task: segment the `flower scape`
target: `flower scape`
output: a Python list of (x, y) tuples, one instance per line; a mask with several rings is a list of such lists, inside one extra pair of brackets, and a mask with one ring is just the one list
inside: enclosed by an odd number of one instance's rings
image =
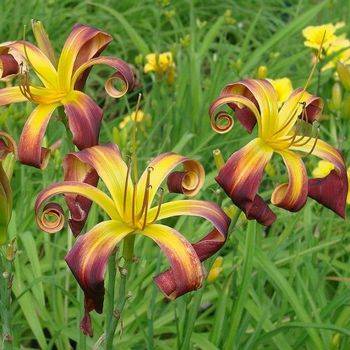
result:
[(22, 21), (38, 11), (31, 0), (17, 7), (9, 2), (3, 9), (3, 31), (0, 51), (0, 349), (261, 349), (348, 349), (350, 342), (348, 298), (350, 234), (347, 215), (350, 198), (350, 140), (350, 47), (348, 19), (339, 1), (289, 3), (274, 1), (258, 10), (252, 0), (238, 6), (222, 2), (187, 3), (180, 1), (130, 2), (90, 1), (78, 4), (51, 1), (45, 7), (45, 23), (32, 19), (30, 32)]

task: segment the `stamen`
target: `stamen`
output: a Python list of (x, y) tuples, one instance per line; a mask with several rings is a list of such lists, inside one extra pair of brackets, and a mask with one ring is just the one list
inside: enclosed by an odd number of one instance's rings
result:
[(163, 201), (164, 193), (164, 189), (162, 188), (160, 188), (160, 192), (161, 190), (158, 206), (157, 211), (155, 216), (151, 223), (152, 224), (158, 219), (160, 212)]
[(132, 221), (134, 227), (135, 225), (135, 206), (136, 198), (137, 188), (137, 184), (135, 183), (133, 184), (133, 188), (132, 205)]
[(151, 166), (150, 165), (147, 169), (147, 175), (145, 189), (143, 201), (142, 207), (139, 214), (137, 216), (139, 220), (142, 216), (144, 212), (146, 207), (148, 207), (149, 195), (150, 178), (150, 176), (151, 172), (155, 169)]
[(145, 191), (145, 196), (146, 200), (145, 202), (144, 217), (143, 221), (142, 230), (144, 229), (147, 223), (148, 206), (149, 198), (149, 193), (151, 188), (152, 190), (152, 185), (148, 185)]
[(131, 163), (131, 158), (128, 156), (127, 155), (128, 160), (127, 167), (127, 171), (125, 183), (123, 197), (123, 213), (125, 213), (126, 206), (127, 194), (128, 184), (130, 175)]
[[(319, 63), (320, 57), (322, 50), (325, 37), (326, 33), (326, 31), (325, 30), (320, 45), (320, 46), (318, 50), (316, 58), (315, 63), (314, 63), (303, 90), (302, 94), (300, 95), (298, 103), (299, 103), (307, 89), (310, 83), (316, 68), (317, 64)], [(292, 114), (292, 115), (282, 127), (272, 135), (274, 136), (282, 131), (289, 126), (290, 123), (294, 120), (294, 116), (297, 111), (297, 108), (298, 104), (296, 104), (295, 109)]]

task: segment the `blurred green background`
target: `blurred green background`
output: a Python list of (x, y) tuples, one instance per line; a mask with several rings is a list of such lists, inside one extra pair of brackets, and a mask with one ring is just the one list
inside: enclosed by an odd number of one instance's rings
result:
[[(130, 125), (120, 130), (119, 123), (134, 110), (138, 93), (142, 92), (141, 109), (151, 117), (139, 133), (139, 161), (143, 168), (148, 160), (161, 152), (174, 151), (201, 160), (208, 176), (199, 198), (220, 202), (223, 197), (214, 179), (216, 170), (211, 151), (219, 147), (226, 158), (252, 138), (237, 124), (228, 134), (218, 135), (211, 130), (207, 108), (226, 83), (245, 77), (256, 77), (259, 65), (267, 66), (269, 78), (290, 77), (295, 88), (304, 85), (311, 68), (311, 51), (303, 45), (302, 29), (309, 25), (345, 21), (344, 33), (350, 34), (350, 1), (239, 0), (233, 1), (197, 1), (171, 0), (147, 1), (1, 0), (0, 42), (22, 38), (25, 24), (27, 40), (34, 41), (29, 25), (32, 18), (43, 22), (58, 53), (73, 25), (77, 22), (99, 27), (115, 38), (105, 53), (119, 57), (133, 64), (138, 73), (140, 88), (117, 101), (105, 95), (104, 84), (111, 72), (107, 67), (95, 67), (90, 75), (86, 90), (105, 110), (100, 142), (118, 142), (123, 152), (129, 148)], [(349, 224), (310, 199), (305, 208), (296, 214), (273, 208), (279, 218), (268, 231), (259, 226), (256, 235), (247, 234), (247, 223), (242, 217), (219, 255), (223, 257), (223, 270), (214, 282), (205, 284), (201, 290), (184, 296), (173, 302), (166, 301), (152, 282), (152, 277), (167, 266), (165, 260), (153, 243), (144, 239), (137, 240), (135, 254), (138, 259), (132, 266), (128, 284), (130, 294), (115, 339), (116, 349), (223, 349), (229, 333), (233, 336), (235, 349), (350, 349), (350, 267), (349, 263), (350, 237)], [(17, 164), (12, 182), (14, 193), (14, 208), (9, 235), (17, 238), (18, 251), (15, 259), (12, 305), (2, 298), (0, 309), (11, 313), (11, 332), (14, 349), (98, 349), (103, 331), (103, 317), (93, 312), (94, 337), (86, 339), (79, 334), (79, 323), (83, 308), (81, 294), (63, 259), (72, 240), (65, 229), (54, 235), (43, 233), (36, 226), (33, 207), (36, 196), (44, 187), (61, 179), (61, 160), (70, 148), (63, 125), (53, 118), (48, 129), (46, 142), (50, 145), (62, 137), (64, 143), (51, 159), (47, 169), (42, 171)], [(326, 106), (324, 119), (321, 123), (321, 137), (341, 149), (349, 160), (350, 113), (333, 111)], [(174, 83), (143, 72), (145, 56), (149, 53), (172, 52), (176, 68)], [(29, 103), (0, 108), (0, 129), (9, 132), (18, 140), (23, 125), (32, 108)], [(210, 227), (195, 218), (179, 218), (168, 222), (193, 241), (204, 235)], [(273, 161), (275, 174), (265, 178), (260, 191), (267, 199), (275, 186), (288, 179), (280, 160)], [(319, 92), (326, 102), (330, 99), (334, 76), (332, 69), (321, 75), (321, 88)], [(97, 208), (93, 207), (87, 224), (91, 227), (100, 220)], [(305, 159), (310, 173), (318, 162), (313, 156)], [(315, 93), (317, 83), (315, 75), (309, 90)], [(226, 198), (222, 206), (228, 206), (231, 202)], [(204, 265), (210, 270), (211, 260)]]

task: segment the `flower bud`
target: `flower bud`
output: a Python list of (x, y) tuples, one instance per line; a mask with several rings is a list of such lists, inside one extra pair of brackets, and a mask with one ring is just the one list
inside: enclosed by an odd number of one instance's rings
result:
[(335, 110), (339, 110), (341, 108), (342, 102), (342, 90), (341, 85), (337, 82), (333, 85), (332, 90), (332, 96), (331, 103), (332, 101), (332, 106)]
[(350, 96), (346, 96), (343, 100), (342, 107), (342, 113), (345, 118), (350, 118)]
[(262, 65), (258, 67), (257, 76), (260, 79), (264, 79), (268, 76), (267, 75), (268, 70), (266, 66)]
[(207, 277), (207, 281), (210, 283), (212, 283), (217, 279), (219, 275), (222, 271), (223, 270), (222, 266), (223, 262), (223, 258), (220, 256), (218, 257), (217, 257), (212, 266), (209, 272)]
[(274, 167), (272, 163), (268, 162), (270, 163), (267, 163), (267, 164), (264, 170), (265, 170), (266, 174), (268, 174), (268, 176), (273, 177), (276, 175), (275, 167)]
[(213, 152), (214, 159), (216, 167), (218, 171), (224, 166), (225, 162), (220, 150), (221, 149), (215, 149)]
[(54, 66), (56, 66), (56, 59), (54, 50), (47, 34), (42, 23), (42, 22), (36, 20), (32, 20), (31, 25), (32, 23), (32, 28), (34, 36), (40, 49), (49, 59)]
[(6, 157), (2, 163), (3, 168), (7, 177), (10, 182), (13, 174), (13, 171), (16, 160), (15, 156), (13, 153), (9, 153)]
[(14, 239), (7, 245), (6, 249), (6, 253), (5, 255), (7, 260), (11, 262), (15, 259), (16, 254), (17, 250), (15, 242), (15, 239)]
[(337, 72), (340, 80), (342, 84), (347, 91), (350, 91), (350, 68), (341, 62), (339, 60), (337, 63)]

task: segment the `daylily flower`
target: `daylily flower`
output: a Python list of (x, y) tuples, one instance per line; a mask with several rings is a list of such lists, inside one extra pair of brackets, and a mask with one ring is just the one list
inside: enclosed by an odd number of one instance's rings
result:
[[(104, 292), (104, 276), (108, 258), (122, 239), (129, 235), (137, 234), (151, 238), (157, 243), (168, 258), (170, 269), (155, 277), (155, 283), (166, 296), (172, 299), (200, 287), (203, 279), (202, 261), (214, 254), (225, 242), (230, 220), (224, 212), (214, 203), (198, 200), (179, 200), (163, 203), (163, 190), (159, 187), (166, 178), (170, 192), (177, 192), (192, 196), (198, 193), (204, 182), (204, 169), (198, 162), (174, 153), (163, 154), (152, 160), (138, 182), (134, 184), (130, 175), (130, 166), (124, 162), (118, 148), (112, 144), (102, 146), (97, 146), (67, 155), (66, 166), (85, 173), (87, 168), (95, 170), (108, 189), (110, 196), (90, 185), (80, 181), (66, 181), (52, 185), (39, 194), (35, 206), (38, 225), (45, 231), (52, 233), (60, 230), (64, 223), (62, 208), (54, 203), (47, 204), (41, 212), (40, 208), (45, 200), (57, 194), (74, 195), (96, 203), (105, 211), (109, 219), (98, 224), (87, 233), (78, 237), (77, 241), (66, 257), (66, 261), (84, 291), (86, 300), (85, 304), (86, 314), (81, 325), (85, 333), (91, 333), (89, 312), (95, 309), (98, 313), (102, 312)], [(191, 244), (187, 239), (174, 229), (156, 222), (163, 219), (181, 215), (199, 216), (211, 222), (214, 227), (210, 233), (197, 243)], [(159, 203), (153, 206), (153, 202), (158, 192), (160, 196)], [(172, 171), (179, 165), (184, 166), (184, 171)]]
[(283, 104), (289, 97), (293, 91), (293, 88), (292, 83), (290, 79), (286, 77), (278, 79), (268, 79), (274, 88), (277, 93), (278, 97), (279, 106)]
[(154, 72), (161, 76), (166, 75), (169, 83), (173, 83), (175, 76), (175, 64), (173, 60), (173, 56), (171, 52), (165, 52), (159, 54), (153, 53), (146, 55), (146, 63), (144, 67), (144, 72), (147, 73)]
[(306, 39), (304, 45), (318, 50), (322, 44), (322, 49), (323, 53), (327, 56), (333, 55), (338, 52), (340, 54), (332, 58), (327, 64), (322, 67), (322, 71), (325, 71), (336, 66), (337, 62), (340, 61), (346, 64), (350, 63), (350, 41), (347, 39), (345, 34), (340, 35), (336, 35), (336, 31), (341, 28), (346, 24), (343, 22), (339, 22), (334, 25), (330, 23), (318, 26), (312, 26), (306, 27), (303, 31), (303, 35)]
[[(305, 204), (308, 196), (314, 199), (343, 217), (345, 216), (345, 206), (348, 187), (347, 174), (343, 158), (340, 152), (327, 143), (319, 139), (318, 135), (312, 135), (311, 124), (321, 115), (323, 104), (321, 99), (300, 88), (295, 90), (279, 109), (278, 104), (278, 94), (269, 81), (248, 79), (227, 85), (216, 100), (212, 104), (209, 111), (213, 129), (220, 133), (229, 131), (233, 125), (232, 117), (223, 111), (216, 113), (217, 108), (226, 104), (234, 110), (238, 119), (250, 133), (256, 124), (258, 136), (237, 152), (233, 153), (219, 173), (216, 180), (239, 208), (244, 211), (248, 219), (255, 219), (265, 225), (271, 225), (277, 217), (257, 193), (266, 166), (275, 153), (281, 156), (288, 170), (289, 182), (278, 186), (274, 191), (271, 198), (272, 204), (291, 211), (299, 211)], [(301, 156), (311, 154), (333, 163), (334, 169), (325, 177), (308, 180), (305, 166)]]
[(326, 52), (340, 39), (338, 38), (344, 38), (336, 35), (336, 31), (341, 28), (346, 24), (343, 22), (339, 22), (334, 25), (330, 23), (317, 26), (309, 26), (303, 29), (302, 33), (305, 39), (304, 44), (305, 46), (313, 48), (317, 50), (319, 49), (322, 43), (323, 50)]
[[(314, 177), (321, 178), (325, 177), (334, 169), (334, 165), (331, 163), (330, 162), (321, 160), (320, 162), (319, 160), (317, 167), (313, 170), (312, 174)], [(350, 204), (350, 168), (349, 166), (347, 170), (348, 184), (348, 189), (347, 198), (346, 200), (347, 204)]]
[(16, 154), (17, 151), (15, 142), (9, 135), (5, 133), (0, 131), (0, 246), (7, 242), (7, 231), (8, 225), (10, 221), (12, 212), (12, 191), (10, 185), (9, 173), (8, 175), (3, 167), (3, 163), (6, 157), (11, 153)]
[(133, 112), (125, 117), (123, 119), (119, 124), (119, 128), (122, 129), (126, 127), (131, 121), (135, 122), (140, 123), (146, 120), (148, 120), (151, 118), (141, 110), (136, 111), (138, 112)]
[[(56, 60), (51, 44), (43, 28), (34, 24), (34, 33), (38, 41), (38, 47), (26, 41), (13, 41), (0, 44), (0, 56), (2, 71), (2, 77), (19, 72), (21, 76), (20, 85), (0, 89), (0, 105), (4, 106), (13, 103), (28, 101), (37, 105), (25, 123), (19, 143), (19, 158), (22, 163), (41, 168), (45, 167), (48, 150), (41, 147), (42, 141), (49, 121), (53, 113), (59, 106), (63, 106), (73, 138), (73, 142), (80, 150), (97, 144), (102, 116), (102, 109), (87, 95), (82, 92), (90, 70), (94, 64), (105, 64), (114, 68), (116, 72), (106, 81), (105, 88), (108, 94), (115, 98), (120, 97), (126, 93), (128, 89), (132, 89), (134, 84), (134, 75), (128, 64), (118, 58), (100, 55), (112, 39), (110, 35), (92, 27), (78, 24), (74, 26), (63, 47), (60, 57)], [(34, 85), (30, 80), (28, 72), (24, 71), (16, 56), (25, 61), (43, 85)], [(123, 88), (120, 92), (112, 85), (117, 79), (123, 83)]]

